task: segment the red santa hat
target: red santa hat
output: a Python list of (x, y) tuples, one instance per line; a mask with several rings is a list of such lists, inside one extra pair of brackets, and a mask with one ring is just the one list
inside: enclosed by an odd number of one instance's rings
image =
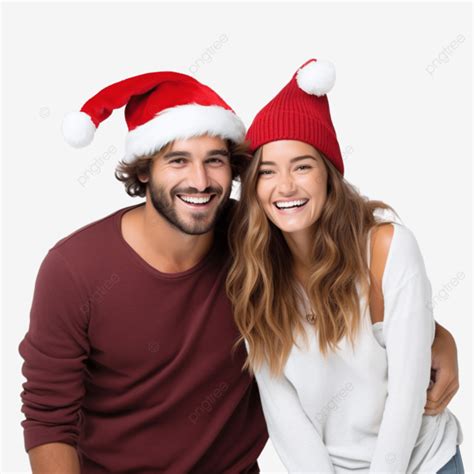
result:
[(210, 88), (190, 76), (174, 72), (153, 72), (129, 78), (106, 87), (86, 102), (80, 112), (72, 112), (66, 115), (63, 122), (62, 131), (67, 142), (74, 147), (84, 147), (92, 142), (95, 132), (100, 123), (109, 117), (114, 110), (125, 106), (125, 118), (129, 131), (126, 141), (124, 161), (129, 163), (137, 157), (154, 153), (171, 141), (205, 135), (217, 136), (238, 143), (244, 140), (245, 126), (226, 102)]
[(335, 67), (328, 61), (310, 59), (297, 70), (288, 84), (266, 105), (258, 112), (248, 130), (246, 138), (250, 143), (250, 147), (252, 152), (267, 143), (279, 140), (299, 140), (311, 145), (321, 152), (331, 161), (341, 174), (344, 174), (344, 167), (341, 153), (335, 130), (331, 118), (327, 94), (332, 88), (335, 82)]

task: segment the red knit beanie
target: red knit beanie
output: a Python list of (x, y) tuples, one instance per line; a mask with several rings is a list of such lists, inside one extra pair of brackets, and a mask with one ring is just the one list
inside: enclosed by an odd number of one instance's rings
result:
[(335, 79), (335, 69), (332, 63), (320, 60), (310, 59), (298, 69), (288, 84), (266, 105), (260, 110), (254, 119), (247, 133), (246, 138), (250, 144), (250, 149), (252, 153), (266, 143), (279, 140), (297, 140), (310, 144), (325, 155), (342, 174), (344, 174), (344, 167), (339, 145), (331, 119), (328, 100), (326, 95), (334, 85)]

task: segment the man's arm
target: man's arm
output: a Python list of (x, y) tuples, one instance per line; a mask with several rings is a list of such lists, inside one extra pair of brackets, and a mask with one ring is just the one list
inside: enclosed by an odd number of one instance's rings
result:
[(432, 347), (432, 378), (434, 382), (428, 390), (427, 395), (427, 402), (425, 406), (425, 415), (435, 415), (441, 413), (447, 406), (459, 388), (457, 349), (455, 341), (450, 332), (442, 326), (436, 323), (436, 329), (435, 338)]
[(57, 249), (52, 249), (42, 263), (36, 281), (28, 331), (18, 348), (23, 360), (22, 372), (26, 380), (21, 394), (22, 404), (25, 449), (28, 453), (34, 474), (41, 473), (59, 473), (66, 474), (78, 472), (79, 459), (75, 448), (80, 432), (79, 415), (85, 390), (84, 381), (84, 368), (90, 349), (87, 331), (89, 314), (88, 307), (88, 296), (82, 286), (76, 282), (75, 273)]
[(63, 443), (48, 443), (31, 449), (28, 453), (32, 470), (32, 474), (80, 474), (80, 465), (76, 449), (70, 445)]

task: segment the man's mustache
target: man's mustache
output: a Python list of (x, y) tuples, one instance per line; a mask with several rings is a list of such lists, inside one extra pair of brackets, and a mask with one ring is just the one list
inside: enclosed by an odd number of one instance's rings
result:
[(221, 195), (223, 192), (222, 188), (207, 187), (204, 191), (198, 191), (198, 190), (194, 188), (190, 188), (175, 190), (171, 193), (174, 195), (183, 194), (192, 194), (196, 195), (203, 194), (212, 194)]

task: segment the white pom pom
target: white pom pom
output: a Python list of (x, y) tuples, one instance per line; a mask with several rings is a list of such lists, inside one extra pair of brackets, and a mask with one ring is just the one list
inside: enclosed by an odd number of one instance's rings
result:
[(317, 61), (313, 61), (298, 70), (296, 78), (298, 85), (302, 90), (311, 95), (322, 96), (328, 93), (334, 85), (336, 76), (334, 65), (329, 61), (319, 60)]
[(62, 126), (62, 133), (67, 143), (76, 148), (84, 147), (90, 144), (93, 140), (96, 128), (91, 118), (87, 113), (74, 111), (65, 115)]

